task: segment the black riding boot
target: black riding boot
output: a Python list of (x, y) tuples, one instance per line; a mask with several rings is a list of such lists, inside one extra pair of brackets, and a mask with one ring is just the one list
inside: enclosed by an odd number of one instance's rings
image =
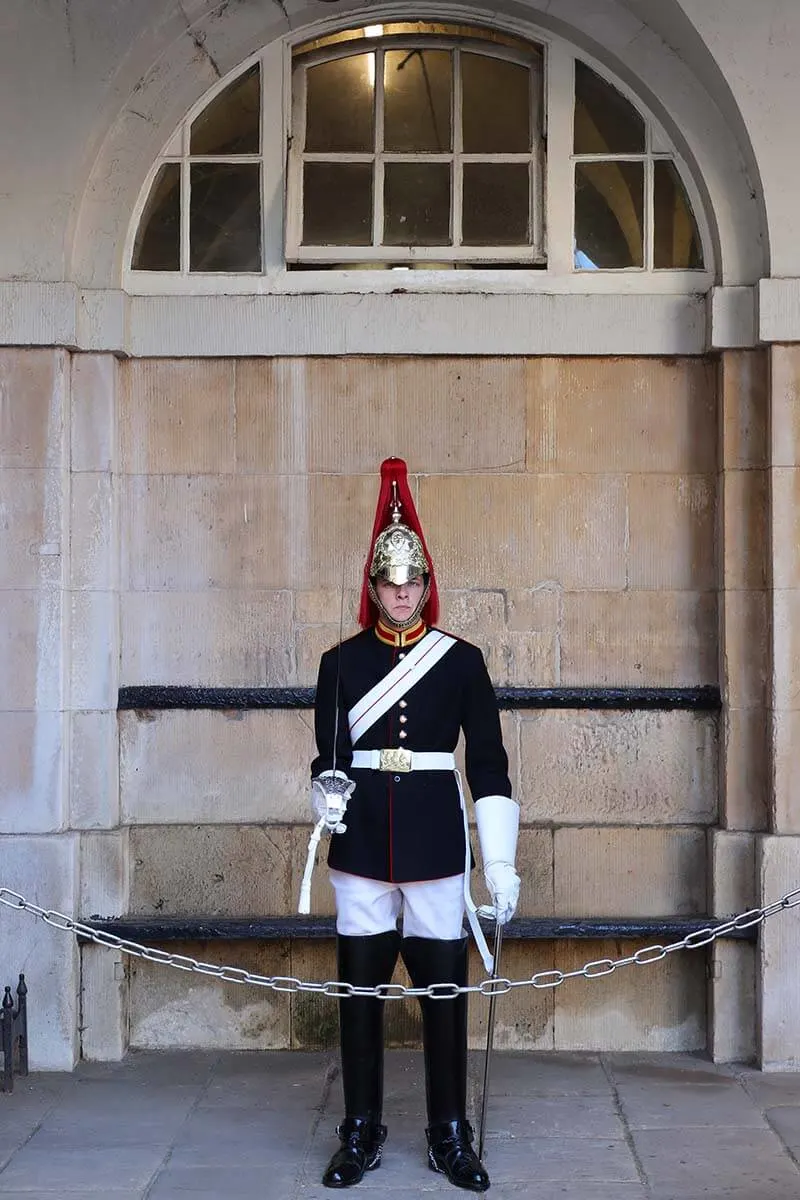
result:
[[(451, 999), (419, 998), (422, 1011), (428, 1121), (427, 1135), (429, 1164), (432, 1170), (443, 1173), (456, 1186), (479, 1192), (489, 1188), (489, 1177), (471, 1147), (473, 1132), (466, 1118), (467, 1062), (467, 995), (462, 993)], [(451, 982), (463, 987), (467, 982), (467, 939), (443, 940), (409, 937), (402, 940), (402, 954), (415, 988), (433, 984)]]
[[(336, 1188), (352, 1186), (361, 1180), (366, 1171), (380, 1166), (381, 1148), (386, 1136), (386, 1127), (381, 1124), (383, 1091), (383, 1010), (385, 1001), (370, 997), (342, 997), (339, 1003), (341, 1057), (345, 1113), (345, 1120), (336, 1128), (342, 1144), (329, 1163), (322, 1180), (325, 1186)], [(390, 981), (397, 958), (400, 938), (396, 930), (371, 936), (337, 936), (338, 979), (355, 985), (373, 987)]]

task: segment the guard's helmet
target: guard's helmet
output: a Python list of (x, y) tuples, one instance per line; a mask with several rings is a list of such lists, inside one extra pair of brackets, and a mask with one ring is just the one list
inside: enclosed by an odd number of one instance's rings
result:
[(408, 485), (406, 464), (402, 459), (391, 457), (381, 464), (381, 485), (373, 530), (370, 552), (365, 565), (359, 619), (363, 628), (374, 624), (380, 611), (374, 588), (375, 582), (381, 578), (398, 585), (420, 576), (424, 577), (427, 585), (421, 615), (427, 624), (434, 624), (438, 617), (438, 595), (431, 561)]

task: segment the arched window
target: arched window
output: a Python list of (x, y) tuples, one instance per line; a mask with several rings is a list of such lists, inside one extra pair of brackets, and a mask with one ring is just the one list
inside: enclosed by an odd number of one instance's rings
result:
[[(559, 55), (559, 70), (573, 73), (545, 89), (547, 46), (499, 31), (456, 24), (398, 22), (349, 29), (295, 45), (291, 53), (292, 80), (285, 192), (283, 261), (287, 269), (440, 269), (523, 268), (546, 272), (554, 234), (546, 228), (544, 196), (554, 186), (553, 155), (561, 156), (560, 187), (569, 176), (572, 246), (557, 256), (576, 272), (702, 271), (706, 265), (702, 237), (691, 201), (692, 187), (661, 127), (641, 106), (584, 61)], [(190, 114), (155, 164), (140, 206), (130, 260), (132, 271), (199, 275), (263, 273), (265, 225), (263, 127), (279, 115), (265, 112), (261, 61), (256, 59)], [(547, 95), (570, 96), (572, 145), (548, 143)], [(560, 221), (558, 238), (566, 243), (567, 225)]]

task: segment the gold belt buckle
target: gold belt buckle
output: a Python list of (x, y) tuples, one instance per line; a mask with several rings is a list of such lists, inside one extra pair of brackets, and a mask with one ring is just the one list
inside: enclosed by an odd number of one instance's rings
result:
[(412, 768), (412, 751), (402, 748), (381, 749), (379, 753), (379, 770), (390, 772), (410, 772)]

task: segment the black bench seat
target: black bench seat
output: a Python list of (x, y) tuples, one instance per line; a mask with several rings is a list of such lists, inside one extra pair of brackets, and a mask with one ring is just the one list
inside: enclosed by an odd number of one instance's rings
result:
[[(95, 917), (82, 922), (94, 929), (136, 942), (195, 941), (237, 941), (260, 940), (264, 941), (330, 939), (335, 936), (335, 922), (333, 916), (272, 916), (250, 917), (184, 916), (149, 916)], [(688, 934), (724, 923), (722, 918), (696, 916), (638, 917), (516, 917), (507, 924), (503, 935), (510, 940), (653, 940), (666, 944), (680, 940)], [(753, 941), (757, 935), (757, 927), (727, 932), (724, 937)]]

